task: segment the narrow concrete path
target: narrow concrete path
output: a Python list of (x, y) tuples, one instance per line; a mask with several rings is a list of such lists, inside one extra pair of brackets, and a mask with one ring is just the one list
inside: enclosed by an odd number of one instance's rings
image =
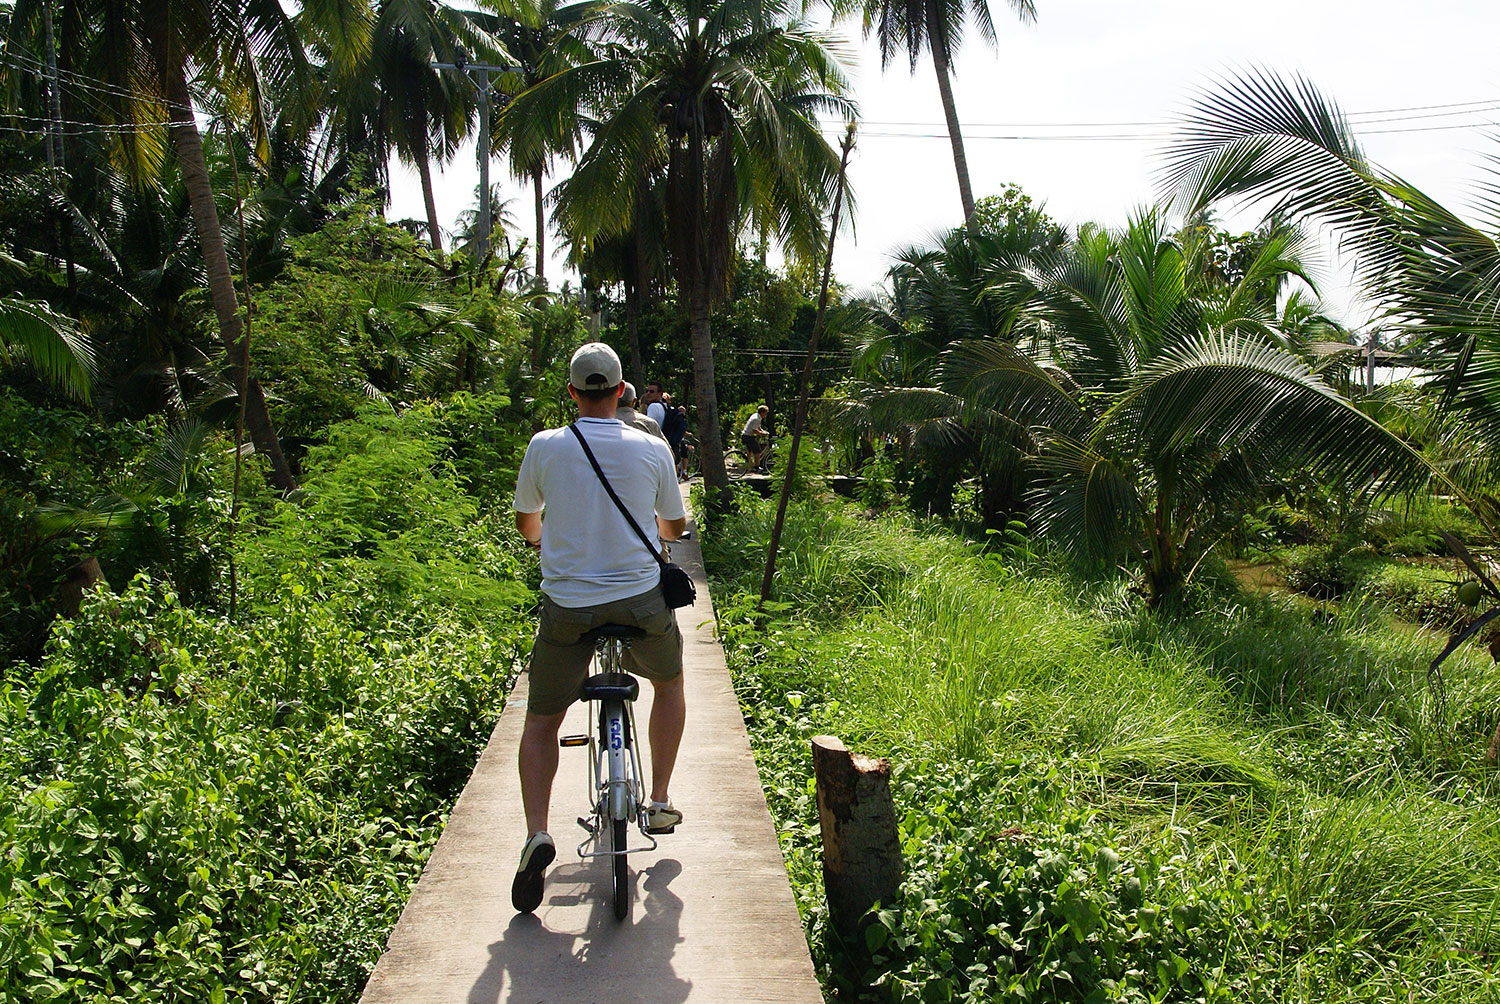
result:
[[(528, 688), (523, 674), (416, 887), (363, 994), (362, 1004), (418, 1004), (422, 1002), (572, 1004), (772, 1002), (823, 1004), (721, 647), (712, 634), (713, 613), (695, 531), (691, 539), (672, 544), (673, 559), (690, 570), (698, 584), (698, 603), (677, 613), (684, 636), (688, 727), (673, 782), (673, 801), (686, 818), (675, 834), (661, 836), (659, 850), (630, 855), (634, 884), (632, 910), (623, 923), (613, 919), (607, 858), (579, 859), (574, 849), (585, 833), (573, 821), (588, 809), (586, 749), (563, 749), (549, 823), (560, 852), (548, 875), (543, 903), (534, 915), (517, 915), (510, 904), (510, 885), (525, 833), (515, 761)], [(575, 705), (563, 734), (588, 732), (583, 706)], [(635, 711), (642, 733), (649, 714), (651, 688), (645, 683)]]

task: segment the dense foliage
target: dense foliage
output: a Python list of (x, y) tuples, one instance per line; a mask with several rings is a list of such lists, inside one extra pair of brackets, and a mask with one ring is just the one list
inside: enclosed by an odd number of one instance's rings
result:
[[(1500, 902), (1491, 868), (1495, 790), (1484, 758), (1500, 693), (1486, 662), (1463, 655), (1448, 665), (1455, 705), (1449, 727), (1434, 723), (1424, 680), (1432, 646), (1366, 605), (1311, 618), (1295, 604), (1199, 588), (1199, 615), (1170, 621), (1148, 613), (1119, 579), (1081, 581), (1013, 536), (982, 546), (897, 514), (869, 522), (822, 506), (794, 509), (785, 535), (779, 598), (762, 632), (747, 590), (769, 514), (750, 501), (708, 539), (711, 565), (725, 594), (720, 626), (819, 968), (834, 999), (977, 1001), (1487, 1000), (1495, 935), (1487, 919)], [(899, 901), (881, 904), (858, 944), (841, 943), (821, 901), (817, 817), (809, 783), (808, 740), (832, 732), (857, 750), (890, 757), (907, 872)]]
[(0, 1000), (218, 1000), (355, 999), (495, 721), (527, 639), (531, 593), (515, 544), (506, 546), (491, 501), (514, 472), (521, 433), (494, 422), (499, 401), (461, 397), (396, 417), (377, 409), (328, 430), (328, 445), (310, 452), (299, 499), (278, 504), (266, 526), (238, 544), (242, 615), (186, 607), (171, 584), (145, 575), (87, 598), (80, 618), (56, 622), (39, 666), (13, 668), (0, 707), (0, 883), (8, 900), (0, 930)]

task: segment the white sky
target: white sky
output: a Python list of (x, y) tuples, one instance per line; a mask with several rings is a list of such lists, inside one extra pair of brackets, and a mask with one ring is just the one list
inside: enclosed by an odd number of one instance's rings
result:
[[(972, 33), (955, 60), (955, 91), (976, 198), (998, 192), (1007, 181), (1016, 183), (1068, 226), (1090, 220), (1120, 226), (1130, 212), (1156, 198), (1155, 177), (1170, 127), (1059, 124), (1176, 122), (1202, 88), (1249, 66), (1304, 75), (1355, 119), (1366, 152), (1376, 164), (1401, 175), (1454, 209), (1463, 210), (1492, 155), (1500, 150), (1500, 68), (1494, 59), (1500, 10), (1493, 0), (1428, 0), (1427, 4), (1384, 0), (1037, 0), (1037, 22), (1023, 26), (1000, 0), (991, 0), (1000, 39), (994, 50)], [(857, 24), (845, 25), (862, 134), (849, 173), (858, 206), (854, 234), (839, 235), (834, 272), (845, 285), (860, 289), (880, 282), (895, 249), (962, 222), (957, 186), (931, 61), (923, 59), (913, 77), (904, 58), (882, 72), (876, 46), (859, 41)], [(474, 199), (477, 171), (471, 146), (447, 166), (437, 184), (439, 216), (447, 226)], [(1367, 312), (1351, 298), (1346, 269), (1329, 260), (1323, 291), (1335, 315), (1358, 324)], [(424, 217), (416, 175), (393, 164), (392, 218)], [(530, 191), (511, 181), (499, 158), (491, 165), (492, 180), (503, 180), (524, 233), (531, 219)], [(996, 139), (1001, 136), (1099, 135), (1104, 132), (1148, 137), (1129, 140)], [(1457, 114), (1450, 108), (1368, 115), (1380, 110), (1486, 101), (1493, 105)], [(1249, 229), (1257, 220), (1252, 212), (1227, 217), (1234, 229)]]

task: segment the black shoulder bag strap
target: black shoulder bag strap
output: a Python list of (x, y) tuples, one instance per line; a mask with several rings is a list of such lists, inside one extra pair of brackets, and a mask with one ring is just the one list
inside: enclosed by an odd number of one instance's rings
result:
[(658, 564), (665, 568), (667, 564), (656, 549), (650, 543), (648, 539), (622, 502), (610, 484), (577, 425), (573, 423), (568, 426), (578, 440), (601, 483), (611, 499)]

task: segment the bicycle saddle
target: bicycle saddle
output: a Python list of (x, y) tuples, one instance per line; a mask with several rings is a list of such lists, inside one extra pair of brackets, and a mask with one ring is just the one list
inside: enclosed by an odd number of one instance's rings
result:
[(594, 641), (606, 638), (635, 639), (645, 637), (645, 631), (637, 626), (618, 624), (604, 624), (584, 634), (583, 638)]
[(628, 673), (615, 672), (599, 674), (585, 680), (581, 689), (581, 698), (588, 700), (616, 699), (620, 700), (633, 701), (639, 696), (639, 681)]

